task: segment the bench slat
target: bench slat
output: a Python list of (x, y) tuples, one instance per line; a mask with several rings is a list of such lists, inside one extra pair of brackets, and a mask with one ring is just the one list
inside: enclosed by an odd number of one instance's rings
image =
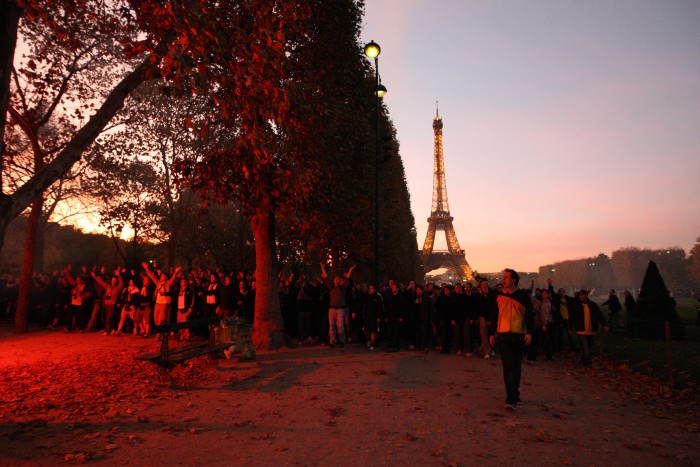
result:
[(179, 353), (173, 356), (172, 355), (166, 360), (171, 362), (176, 363), (182, 362), (187, 360), (193, 358), (207, 354), (214, 353), (225, 349), (231, 346), (233, 344), (228, 343), (224, 344), (217, 344), (210, 346), (194, 349), (189, 352), (185, 353)]
[[(201, 342), (196, 342), (179, 347), (169, 348), (169, 355), (171, 355), (186, 352), (195, 349), (207, 346), (209, 342), (205, 341), (199, 341)], [(147, 361), (159, 359), (161, 356), (161, 352), (150, 353), (141, 355), (134, 357), (137, 360)]]

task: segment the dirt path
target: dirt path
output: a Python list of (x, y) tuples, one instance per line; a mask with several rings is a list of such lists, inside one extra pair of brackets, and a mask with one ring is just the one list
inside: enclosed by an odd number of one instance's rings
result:
[(669, 393), (659, 401), (636, 402), (637, 390), (608, 376), (600, 367), (585, 371), (566, 358), (524, 367), (521, 404), (515, 413), (505, 413), (501, 361), (411, 352), (369, 352), (363, 345), (342, 348), (304, 347), (259, 355), (253, 363), (200, 358), (175, 370), (176, 385), (165, 388), (154, 383), (156, 372), (152, 364), (133, 361), (133, 355), (158, 349), (157, 341), (128, 336), (118, 337), (39, 331), (20, 336), (0, 332), (0, 465), (46, 465), (64, 462), (109, 465), (516, 465), (700, 465), (700, 430), (697, 401)]

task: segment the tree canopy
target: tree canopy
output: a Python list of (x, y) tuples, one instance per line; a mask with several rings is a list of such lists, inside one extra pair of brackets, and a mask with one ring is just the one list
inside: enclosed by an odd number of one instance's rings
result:
[[(121, 152), (168, 155), (168, 161), (150, 175), (144, 157), (102, 159), (95, 165), (104, 211), (112, 228), (125, 223), (138, 227), (127, 203), (128, 192), (144, 195), (148, 177), (155, 176), (143, 204), (165, 199), (159, 222), (165, 243), (177, 237), (178, 224), (173, 217), (178, 199), (191, 188), (204, 209), (216, 203), (235, 207), (238, 221), (246, 219), (254, 236), (256, 279), (256, 347), (272, 348), (282, 344), (277, 287), (278, 260), (284, 245), (296, 260), (329, 259), (336, 268), (342, 263), (364, 263), (369, 271), (373, 219), (367, 215), (375, 200), (371, 182), (374, 168), (374, 104), (372, 72), (358, 41), (364, 4), (354, 0), (259, 0), (211, 2), (198, 1), (102, 0), (41, 2), (34, 0), (0, 0), (14, 14), (2, 18), (7, 31), (20, 21), (43, 34), (26, 34), (35, 48), (65, 59), (57, 62), (54, 88), (81, 63), (69, 57), (94, 57), (87, 81), (78, 81), (73, 102), (82, 110), (60, 124), (65, 138), (48, 163), (10, 193), (0, 196), (0, 237), (8, 223), (68, 171), (89, 147), (119, 155), (116, 145), (109, 146), (107, 137), (92, 145), (110, 122), (121, 126), (109, 129), (112, 137), (129, 130), (131, 110), (118, 114), (137, 88), (151, 79), (163, 102), (145, 113), (141, 125), (150, 123), (149, 113), (167, 112), (172, 120), (167, 133), (121, 143)], [(400, 159), (396, 153), (382, 164), (382, 238), (387, 276), (396, 264), (408, 279), (417, 265), (400, 259), (417, 254), (408, 192)], [(382, 108), (382, 134), (398, 150), (398, 142), (386, 108)], [(29, 78), (42, 66), (35, 60), (21, 71)], [(176, 133), (185, 136), (170, 145), (160, 144)], [(2, 72), (7, 72), (13, 63), (3, 55)], [(172, 103), (185, 112), (167, 111)], [(194, 100), (202, 104), (194, 107), (181, 106)], [(90, 86), (90, 81), (104, 83), (105, 87)], [(41, 91), (36, 93), (37, 102), (44, 102)]]

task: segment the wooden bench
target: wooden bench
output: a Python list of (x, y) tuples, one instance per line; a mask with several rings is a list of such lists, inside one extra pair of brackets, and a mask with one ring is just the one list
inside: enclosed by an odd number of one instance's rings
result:
[[(148, 361), (154, 363), (164, 370), (165, 375), (171, 380), (170, 371), (175, 365), (183, 363), (190, 359), (209, 354), (216, 354), (224, 350), (227, 358), (231, 358), (231, 354), (236, 351), (243, 352), (244, 358), (249, 359), (254, 358), (254, 351), (250, 337), (252, 326), (237, 319), (222, 319), (217, 317), (215, 318), (195, 320), (185, 322), (164, 324), (153, 327), (153, 331), (161, 336), (159, 352), (149, 353), (136, 356), (135, 360)], [(209, 341), (201, 341), (195, 342), (171, 349), (169, 343), (170, 333), (176, 332), (182, 329), (199, 329), (211, 326)]]

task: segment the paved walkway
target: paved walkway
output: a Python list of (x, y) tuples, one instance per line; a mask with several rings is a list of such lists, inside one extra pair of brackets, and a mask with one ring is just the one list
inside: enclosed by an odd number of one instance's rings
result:
[(4, 387), (0, 395), (0, 464), (29, 465), (87, 461), (113, 465), (422, 465), (698, 465), (700, 439), (697, 418), (677, 419), (658, 407), (625, 399), (593, 370), (582, 370), (568, 359), (523, 366), (522, 403), (515, 413), (505, 412), (501, 362), (434, 353), (369, 351), (361, 345), (342, 348), (305, 347), (261, 354), (252, 362), (200, 359), (175, 370), (176, 384), (172, 387), (156, 386), (154, 365), (132, 361), (137, 353), (157, 350), (158, 344), (152, 339), (36, 331), (22, 336), (0, 333), (0, 374)]

